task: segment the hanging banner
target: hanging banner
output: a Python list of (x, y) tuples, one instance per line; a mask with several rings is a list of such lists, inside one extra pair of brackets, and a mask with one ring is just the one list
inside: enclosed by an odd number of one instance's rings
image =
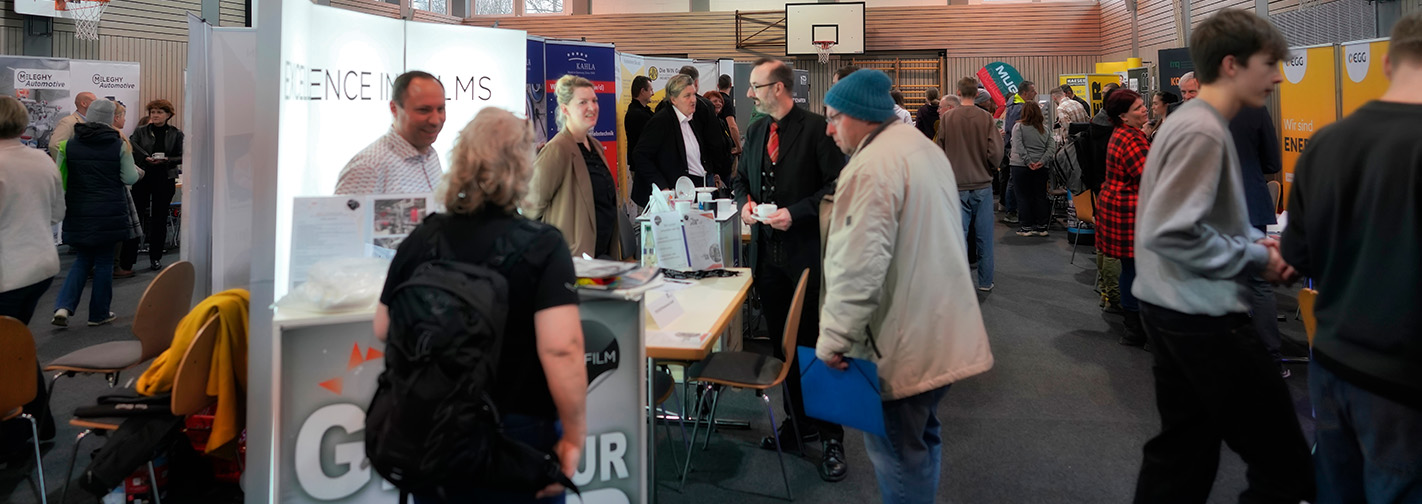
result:
[(1383, 61), (1389, 47), (1389, 39), (1353, 42), (1342, 45), (1341, 54), (1345, 71), (1340, 81), (1341, 85), (1340, 93), (1343, 118), (1347, 116), (1367, 102), (1381, 97), (1386, 91), (1390, 83), (1384, 73)]
[[(549, 139), (560, 131), (556, 119), (558, 108), (555, 86), (558, 79), (565, 75), (581, 76), (592, 82), (600, 104), (599, 119), (590, 134), (602, 144), (614, 180), (621, 180), (618, 176), (621, 164), (617, 136), (617, 114), (613, 113), (617, 99), (617, 84), (616, 56), (613, 45), (566, 41), (547, 41), (544, 47), (548, 112), (547, 129)], [(601, 110), (601, 106), (606, 106), (608, 110)]]
[(1159, 90), (1169, 92), (1179, 97), (1181, 93), (1179, 87), (1179, 80), (1185, 74), (1194, 70), (1194, 66), (1188, 48), (1175, 48), (1158, 50)]
[(545, 73), (544, 48), (544, 39), (530, 36), (527, 40), (526, 67), (526, 93), (525, 114), (534, 127), (536, 148), (540, 149), (548, 141), (548, 133), (547, 122), (548, 118), (547, 85)]
[(140, 98), (140, 65), (136, 62), (118, 62), (11, 56), (0, 56), (0, 93), (16, 97), (26, 106), (31, 122), (21, 134), (21, 142), (34, 148), (47, 149), (52, 130), (59, 120), (75, 111), (75, 97), (81, 92), (89, 92), (101, 99), (107, 99), (125, 105), (123, 130), (125, 138), (133, 132), (139, 118), (145, 114)]
[(1001, 62), (993, 62), (978, 70), (976, 75), (981, 84), (991, 95), (996, 105), (998, 110), (1003, 110), (1009, 98), (1018, 93), (1018, 87), (1024, 80), (1020, 73), (1009, 64)]
[(1338, 91), (1335, 79), (1337, 68), (1334, 46), (1330, 45), (1302, 48), (1292, 48), (1290, 56), (1281, 63), (1285, 79), (1279, 86), (1280, 113), (1282, 132), (1281, 144), (1282, 148), (1283, 176), (1281, 199), (1285, 209), (1294, 177), (1294, 170), (1298, 159), (1314, 132), (1337, 120)]
[[(517, 62), (525, 62), (526, 35), (519, 31), (469, 26), (420, 23), (418, 29), (405, 29), (405, 66), (406, 71), (421, 70), (436, 75), (444, 85), (446, 97), (446, 120), (444, 128), (433, 146), (447, 170), (452, 158), (450, 154), (459, 133), (483, 108), (492, 106), (520, 115), (525, 113), (526, 73), (517, 68)], [(491, 47), (501, 48), (496, 51), (486, 50)]]

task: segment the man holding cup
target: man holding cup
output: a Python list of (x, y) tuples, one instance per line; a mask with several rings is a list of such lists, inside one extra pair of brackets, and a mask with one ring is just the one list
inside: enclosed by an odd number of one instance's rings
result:
[[(792, 98), (793, 72), (781, 61), (763, 58), (754, 64), (747, 96), (767, 118), (750, 125), (739, 166), (740, 175), (734, 191), (744, 224), (752, 226), (750, 256), (755, 283), (778, 357), (794, 366), (795, 355), (778, 355), (797, 280), (805, 269), (810, 270), (797, 339), (799, 346), (814, 347), (818, 333), (818, 299), (821, 270), (819, 209), (821, 201), (832, 192), (845, 157), (826, 133), (827, 124), (824, 117), (795, 106)], [(842, 445), (843, 427), (805, 417), (798, 372), (792, 372), (787, 379), (786, 413), (788, 419), (776, 434), (785, 450), (795, 450), (803, 441), (823, 440), (819, 476), (826, 481), (841, 481), (848, 473)], [(761, 441), (761, 448), (775, 450), (775, 438), (768, 436)], [(802, 438), (795, 440), (795, 424)]]

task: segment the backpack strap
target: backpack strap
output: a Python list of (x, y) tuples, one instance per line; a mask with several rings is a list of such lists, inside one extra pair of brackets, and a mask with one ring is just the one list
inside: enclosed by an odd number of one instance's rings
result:
[(498, 238), (494, 245), (494, 250), (488, 262), (491, 267), (505, 274), (523, 259), (524, 255), (537, 239), (542, 230), (541, 226), (535, 222), (520, 216), (515, 218), (515, 222), (508, 233)]
[(432, 260), (456, 260), (456, 256), (452, 248), (444, 237), (445, 229), (448, 217), (438, 213), (432, 213), (424, 220), (424, 225), (430, 226), (431, 230), (430, 236), (427, 242), (427, 248), (433, 255)]

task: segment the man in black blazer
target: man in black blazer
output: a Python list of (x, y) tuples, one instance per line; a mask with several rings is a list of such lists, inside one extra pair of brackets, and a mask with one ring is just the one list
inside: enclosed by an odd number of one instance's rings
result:
[(678, 74), (670, 79), (666, 88), (668, 98), (662, 102), (674, 105), (658, 110), (647, 123), (636, 148), (632, 154), (631, 166), (636, 167), (631, 197), (638, 206), (646, 207), (653, 184), (664, 190), (672, 189), (680, 176), (688, 176), (700, 187), (714, 185), (716, 175), (721, 175), (723, 180), (730, 178), (729, 164), (719, 165), (712, 160), (716, 146), (724, 146), (723, 134), (718, 126), (713, 135), (705, 134), (696, 127), (695, 121), (698, 95), (694, 81), (688, 75)]
[[(729, 182), (729, 176), (733, 163), (733, 157), (729, 151), (734, 147), (723, 138), (721, 121), (716, 113), (714, 104), (699, 93), (699, 72), (691, 65), (680, 67), (679, 74), (689, 76), (696, 90), (695, 111), (690, 124), (704, 146), (703, 153), (707, 161), (717, 174), (722, 174), (723, 181)], [(656, 113), (668, 108), (671, 101), (671, 95), (668, 94), (655, 108)]]
[[(779, 60), (761, 59), (755, 63), (747, 95), (759, 111), (769, 116), (750, 124), (740, 162), (735, 192), (744, 224), (752, 225), (750, 259), (755, 281), (777, 354), (784, 347), (781, 343), (794, 291), (802, 271), (810, 270), (796, 345), (814, 347), (819, 333), (818, 299), (822, 264), (820, 237), (819, 209), (821, 201), (834, 190), (835, 183), (846, 157), (827, 133), (826, 118), (795, 106), (791, 94), (794, 73)], [(792, 371), (787, 379), (786, 409), (788, 417), (777, 434), (783, 447), (791, 451), (803, 441), (823, 440), (823, 452), (818, 474), (826, 481), (841, 481), (848, 473), (842, 445), (843, 427), (806, 417), (798, 372)], [(756, 217), (756, 206), (773, 203), (779, 208), (764, 219)], [(775, 450), (775, 439), (767, 435), (760, 447)], [(803, 439), (795, 439), (791, 422), (795, 422)], [(795, 356), (775, 355), (794, 365)]]

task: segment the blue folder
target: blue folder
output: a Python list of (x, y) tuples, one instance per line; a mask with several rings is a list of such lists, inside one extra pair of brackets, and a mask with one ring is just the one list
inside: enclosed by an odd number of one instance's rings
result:
[(852, 428), (886, 438), (880, 384), (875, 363), (860, 359), (849, 359), (849, 369), (842, 371), (833, 369), (817, 358), (813, 348), (801, 346), (797, 348), (798, 366), (801, 377), (801, 388), (806, 414), (810, 417)]

